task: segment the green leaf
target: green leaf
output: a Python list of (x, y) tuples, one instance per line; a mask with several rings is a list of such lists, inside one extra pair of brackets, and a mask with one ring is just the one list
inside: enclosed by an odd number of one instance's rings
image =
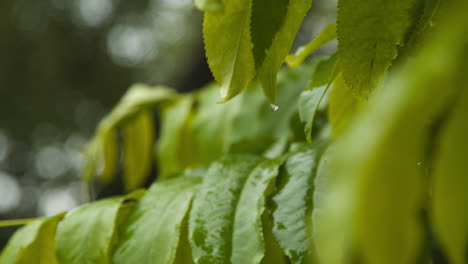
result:
[[(334, 144), (331, 144), (321, 155), (314, 182), (314, 187), (313, 200), (314, 206), (312, 214), (312, 226), (311, 224), (312, 231), (311, 235), (315, 252), (322, 256), (329, 256), (338, 255), (340, 248), (336, 248), (337, 243), (335, 242), (340, 238), (340, 234), (335, 230), (329, 228), (333, 228), (337, 225), (330, 224), (330, 221), (340, 220), (327, 215), (327, 197), (330, 193), (331, 188), (336, 176), (336, 168), (334, 159), (336, 148)], [(318, 263), (326, 263), (325, 261)]]
[(412, 22), (411, 11), (417, 0), (402, 0), (398, 1), (376, 0), (367, 0), (361, 1), (357, 5), (355, 0), (339, 0), (338, 5), (337, 32), (339, 45), (338, 50), (340, 65), (344, 80), (353, 90), (355, 94), (364, 98), (368, 96), (372, 90), (382, 81), (385, 72), (389, 67), (397, 55), (397, 47), (404, 44), (403, 42)]
[(295, 70), (284, 68), (278, 75), (278, 108), (275, 110), (264, 98), (261, 91), (256, 83), (247, 89), (239, 98), (239, 106), (237, 111), (234, 116), (230, 138), (229, 151), (237, 153), (251, 153), (262, 154), (274, 143), (285, 138), (290, 141), (294, 136), (293, 129), (291, 122), (292, 117), (297, 113), (297, 106), (300, 94), (306, 86), (319, 60), (315, 59), (303, 64)]
[(173, 99), (176, 95), (174, 90), (162, 86), (152, 87), (141, 84), (134, 84), (127, 92), (115, 108), (100, 122), (95, 134), (86, 147), (84, 153), (86, 159), (82, 176), (87, 183), (91, 182), (96, 173), (101, 173), (100, 179), (104, 183), (110, 182), (115, 175), (115, 171), (118, 163), (118, 145), (116, 135), (116, 130), (124, 123), (133, 119), (139, 112), (152, 107), (158, 104)]
[(266, 56), (257, 71), (258, 77), (262, 85), (265, 94), (271, 103), (276, 103), (276, 76), (280, 68), (292, 46), (293, 42), (303, 20), (307, 12), (310, 8), (312, 4), (312, 0), (300, 0), (296, 1), (289, 1), (283, 21), (274, 38), (270, 46), (266, 52)]
[(411, 58), (411, 54), (415, 52), (423, 46), (427, 41), (431, 31), (431, 24), (434, 16), (439, 7), (440, 0), (418, 0), (411, 10), (412, 24), (405, 37), (405, 45), (401, 47), (398, 52), (399, 54), (396, 64), (398, 61), (405, 60)]
[(286, 11), (290, 0), (254, 0), (252, 8), (252, 21), (251, 29), (252, 41), (254, 45), (253, 48), (256, 70), (260, 68), (264, 60), (267, 55), (267, 51), (273, 43), (275, 36), (280, 29), (286, 15)]
[(208, 59), (208, 63), (215, 79), (220, 83), (221, 88), (220, 92), (221, 102), (225, 102), (240, 93), (249, 83), (255, 75), (255, 67), (253, 51), (253, 46), (250, 33), (250, 27), (252, 12), (252, 0), (225, 0), (222, 11), (205, 12), (204, 24), (203, 31), (205, 43), (206, 55)]
[(131, 190), (141, 186), (149, 176), (153, 160), (154, 128), (152, 113), (149, 111), (143, 111), (134, 119), (126, 123), (122, 128), (123, 140), (123, 178), (124, 184), (127, 190)]
[(100, 136), (101, 150), (99, 151), (102, 155), (102, 161), (103, 167), (102, 171), (100, 175), (100, 179), (102, 183), (107, 184), (114, 178), (118, 165), (118, 157), (119, 151), (117, 137), (117, 133), (115, 129), (104, 130)]
[(124, 197), (119, 197), (106, 199), (86, 204), (72, 211), (67, 214), (58, 228), (56, 237), (57, 251), (57, 256), (60, 263), (75, 264), (100, 264), (111, 263), (111, 253), (112, 247), (115, 242), (114, 234), (118, 223), (119, 217), (123, 210), (129, 210), (133, 204), (134, 200), (142, 196), (143, 192), (136, 192)]
[(0, 256), (0, 263), (5, 264), (29, 264), (33, 263), (42, 264), (59, 264), (55, 255), (55, 236), (57, 224), (63, 218), (64, 213), (51, 217), (35, 221), (23, 227), (16, 232), (10, 240), (6, 247), (3, 250)]
[[(278, 164), (266, 165), (259, 157), (248, 155), (231, 155), (223, 158), (212, 165), (204, 179), (200, 190), (195, 197), (189, 221), (189, 232), (193, 255), (195, 263), (231, 263), (231, 261), (244, 261), (238, 254), (247, 254), (246, 263), (258, 263), (264, 255), (258, 220), (264, 208), (263, 203), (263, 195), (270, 182), (274, 177)], [(246, 252), (240, 243), (251, 243), (256, 248), (255, 252)], [(248, 215), (242, 215), (246, 220), (250, 219), (248, 226), (239, 226), (244, 219), (239, 219), (241, 212), (248, 212)], [(257, 189), (259, 193), (245, 193), (244, 185), (247, 181), (247, 190), (255, 189), (255, 184), (260, 184)], [(250, 227), (255, 233), (247, 234), (245, 229)], [(261, 184), (262, 179), (267, 182)]]
[(113, 263), (138, 263), (142, 264), (149, 263), (165, 263), (169, 264), (174, 263), (176, 256), (176, 251), (179, 245), (183, 221), (187, 213), (191, 203), (192, 198), (197, 189), (197, 186), (200, 181), (199, 177), (186, 177), (182, 175), (173, 179), (166, 180), (153, 184), (144, 197), (136, 203), (135, 207), (126, 220), (120, 227), (119, 241), (114, 252), (113, 259)]
[(289, 263), (287, 257), (286, 257), (273, 234), (273, 222), (269, 208), (267, 210), (263, 215), (262, 220), (262, 225), (263, 233), (265, 244), (265, 255), (261, 262), (263, 264), (268, 264), (272, 263), (277, 264), (285, 264)]
[(232, 238), (232, 250), (231, 263), (245, 264), (254, 263), (260, 263), (265, 254), (265, 248), (264, 231), (262, 227), (262, 216), (265, 212), (265, 197), (268, 191), (271, 191), (275, 179), (278, 174), (279, 167), (283, 162), (284, 158), (279, 158), (275, 160), (267, 160), (261, 163), (250, 173), (240, 194), (235, 213)]
[(211, 85), (195, 94), (196, 107), (189, 123), (188, 128), (183, 140), (186, 153), (183, 154), (187, 160), (190, 160), (189, 164), (194, 167), (197, 166), (207, 166), (213, 161), (220, 158), (227, 150), (231, 129), (232, 117), (237, 104), (235, 100), (222, 104), (217, 104), (218, 97), (217, 92), (217, 86)]
[(156, 148), (159, 173), (157, 177), (164, 178), (174, 173), (183, 171), (187, 166), (192, 164), (189, 159), (188, 161), (184, 153), (188, 152), (187, 147), (187, 136), (186, 134), (187, 124), (190, 120), (192, 107), (194, 99), (190, 96), (186, 96), (163, 108), (161, 116), (161, 128), (160, 137), (157, 143)]
[(311, 239), (310, 221), (313, 205), (312, 197), (314, 189), (314, 180), (318, 164), (319, 158), (323, 150), (323, 143), (317, 143), (312, 145), (306, 144), (292, 146), (296, 148), (286, 162), (285, 169), (281, 174), (279, 186), (277, 192), (272, 199), (273, 205), (272, 209), (273, 219), (273, 232), (279, 244), (292, 263), (303, 263), (310, 259)]
[(466, 135), (468, 135), (468, 123), (465, 121), (468, 114), (468, 89), (464, 87), (461, 97), (450, 118), (440, 140), (440, 145), (435, 164), (433, 190), (433, 210), (434, 228), (443, 247), (450, 259), (450, 263), (467, 263), (468, 231), (468, 212), (465, 208), (468, 203), (468, 195), (466, 191), (466, 186), (468, 186), (468, 167), (466, 161), (468, 154), (468, 147), (466, 139)]
[[(157, 149), (160, 173), (164, 177), (188, 168), (193, 168), (206, 166), (226, 153), (246, 153), (271, 155), (282, 154), (284, 148), (294, 135), (292, 130), (291, 119), (297, 110), (297, 104), (300, 93), (306, 85), (318, 61), (314, 59), (293, 70), (287, 68), (281, 71), (278, 76), (279, 107), (275, 112), (265, 99), (257, 81), (250, 84), (243, 94), (236, 98), (223, 104), (217, 104), (218, 85), (209, 85), (196, 92), (192, 97), (184, 97), (165, 107), (163, 111), (161, 137), (157, 145)], [(278, 143), (277, 150), (271, 149), (272, 145)]]
[(197, 8), (204, 11), (214, 11), (222, 9), (223, 5), (223, 4), (221, 0), (194, 0), (194, 2)]
[(333, 83), (331, 90), (329, 101), (328, 112), (328, 116), (332, 131), (332, 135), (336, 138), (344, 133), (359, 110), (366, 103), (361, 99), (352, 93), (351, 89), (347, 86), (341, 74), (339, 74)]
[(308, 142), (312, 142), (312, 130), (316, 114), (319, 109), (319, 107), (322, 103), (325, 96), (335, 76), (336, 54), (326, 59), (320, 60), (305, 91), (301, 93), (298, 104), (300, 120), (305, 123), (304, 130), (305, 135)]
[(336, 22), (328, 25), (310, 42), (307, 45), (299, 47), (296, 52), (292, 55), (288, 55), (286, 58), (286, 62), (290, 68), (295, 68), (299, 65), (310, 55), (322, 46), (336, 38)]
[(420, 215), (427, 197), (426, 156), (431, 127), (450, 105), (460, 87), (455, 74), (462, 62), (466, 63), (466, 42), (466, 18), (462, 7), (460, 11), (450, 14), (451, 19), (439, 27), (436, 36), (416, 58), (394, 75), (382, 89), (378, 91), (363, 112), (356, 117), (346, 133), (337, 141), (333, 159), (335, 168), (332, 186), (326, 195), (325, 212), (322, 223), (326, 223), (326, 228), (329, 232), (321, 237), (338, 237), (333, 243), (319, 240), (316, 244), (327, 245), (328, 249), (322, 251), (322, 262), (331, 264), (352, 263), (407, 264), (416, 262), (422, 252), (423, 227)]
[(98, 134), (103, 130), (120, 125), (131, 119), (141, 111), (145, 109), (151, 108), (161, 103), (172, 99), (177, 96), (176, 92), (169, 88), (162, 86), (151, 87), (143, 84), (134, 84), (127, 92), (115, 108), (100, 122), (97, 133)]

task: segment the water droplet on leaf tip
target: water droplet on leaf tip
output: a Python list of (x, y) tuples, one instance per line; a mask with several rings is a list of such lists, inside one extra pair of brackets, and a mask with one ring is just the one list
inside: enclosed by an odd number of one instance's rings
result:
[(273, 111), (277, 111), (279, 108), (279, 106), (274, 104), (270, 104), (271, 107)]

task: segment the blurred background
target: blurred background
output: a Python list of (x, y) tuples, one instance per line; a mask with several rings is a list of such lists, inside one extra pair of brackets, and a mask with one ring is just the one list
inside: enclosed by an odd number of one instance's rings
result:
[[(211, 81), (212, 77), (205, 60), (201, 33), (202, 13), (195, 8), (191, 0), (1, 0), (0, 5), (0, 220), (54, 215), (59, 212), (72, 209), (82, 203), (80, 173), (82, 158), (80, 151), (91, 135), (100, 119), (114, 106), (132, 83), (164, 84), (185, 92), (198, 88)], [(295, 47), (307, 43), (328, 23), (335, 22), (336, 0), (317, 0), (308, 15), (296, 40)], [(4, 246), (16, 228), (0, 228), (0, 250)], [(322, 52), (330, 52), (336, 48), (336, 41), (322, 48)]]

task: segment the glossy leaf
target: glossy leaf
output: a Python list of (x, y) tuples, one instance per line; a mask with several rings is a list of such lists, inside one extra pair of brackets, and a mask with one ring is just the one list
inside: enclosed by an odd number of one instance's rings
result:
[(141, 186), (148, 177), (152, 166), (153, 159), (154, 129), (152, 114), (150, 111), (143, 111), (136, 118), (124, 124), (122, 129), (123, 139), (123, 178), (124, 184), (127, 190), (131, 190)]
[(63, 213), (51, 217), (35, 221), (23, 227), (16, 232), (2, 252), (0, 256), (0, 263), (5, 264), (29, 264), (33, 263), (42, 264), (59, 264), (55, 255), (55, 238), (56, 228), (59, 222), (63, 217)]
[[(225, 157), (211, 166), (208, 172), (205, 176), (199, 191), (195, 197), (189, 220), (189, 235), (192, 248), (192, 252), (195, 263), (229, 263), (232, 256), (232, 249), (234, 226), (237, 205), (244, 185), (250, 174), (258, 165), (261, 159), (255, 156), (245, 155), (235, 155)], [(252, 208), (252, 210), (257, 210), (257, 208)]]
[(285, 11), (284, 19), (272, 42), (271, 46), (267, 49), (265, 58), (257, 71), (258, 77), (262, 85), (265, 94), (271, 103), (276, 104), (276, 76), (280, 68), (292, 46), (293, 42), (298, 31), (307, 12), (310, 8), (312, 4), (312, 0), (298, 0), (296, 1), (290, 1)]
[(276, 193), (273, 197), (273, 232), (281, 247), (292, 263), (303, 263), (310, 259), (311, 238), (310, 222), (313, 205), (312, 197), (314, 189), (314, 180), (318, 164), (319, 158), (323, 150), (323, 143), (317, 143), (312, 145), (306, 144), (293, 146), (298, 149), (293, 151), (285, 164), (285, 168), (280, 177), (280, 184)]
[(250, 173), (240, 194), (235, 213), (232, 238), (232, 250), (231, 263), (238, 264), (260, 263), (265, 254), (265, 246), (264, 231), (262, 225), (262, 216), (265, 212), (265, 197), (267, 193), (272, 187), (278, 173), (279, 167), (283, 162), (283, 158), (279, 158), (275, 160), (267, 160), (261, 163)]
[(119, 241), (117, 246), (113, 255), (113, 263), (117, 264), (122, 263), (165, 263), (169, 264), (174, 263), (176, 256), (176, 251), (179, 245), (183, 221), (187, 213), (191, 203), (192, 198), (197, 189), (197, 186), (200, 181), (199, 177), (186, 177), (182, 175), (178, 177), (153, 184), (144, 197), (138, 201), (130, 214), (120, 227)]
[(205, 12), (203, 31), (205, 44), (206, 54), (210, 68), (215, 78), (220, 84), (220, 92), (221, 102), (225, 102), (241, 92), (250, 82), (255, 75), (255, 67), (253, 51), (253, 46), (250, 33), (250, 29), (252, 12), (252, 0), (227, 0), (223, 2), (223, 7), (222, 11)]
[(286, 58), (286, 62), (289, 67), (293, 68), (297, 67), (301, 63), (310, 55), (318, 49), (329, 42), (336, 38), (336, 22), (328, 25), (310, 42), (307, 45), (299, 47), (296, 52), (292, 55), (288, 55)]
[(326, 59), (320, 60), (306, 89), (301, 93), (298, 104), (299, 113), (301, 121), (305, 123), (304, 130), (308, 143), (312, 141), (312, 129), (316, 114), (319, 109), (319, 106), (324, 105), (325, 101), (324, 98), (329, 89), (329, 86), (335, 77), (336, 71), (335, 67), (336, 65), (336, 54)]
[(336, 138), (344, 133), (356, 114), (359, 110), (365, 103), (362, 99), (355, 95), (353, 93), (342, 77), (342, 74), (339, 74), (333, 83), (331, 90), (329, 101), (328, 112), (328, 116), (332, 131), (332, 135)]
[(338, 51), (340, 63), (340, 68), (343, 74), (343, 78), (355, 94), (364, 98), (382, 81), (384, 73), (389, 67), (397, 55), (397, 47), (404, 44), (405, 36), (411, 25), (412, 20), (410, 12), (417, 0), (404, 0), (398, 1), (376, 0), (371, 0), (361, 1), (357, 5), (355, 0), (339, 0), (338, 5), (337, 32), (338, 40), (339, 44)]
[(94, 264), (111, 263), (111, 254), (117, 222), (120, 211), (124, 208), (123, 203), (126, 202), (125, 207), (127, 207), (143, 194), (142, 192), (136, 192), (124, 197), (119, 197), (106, 199), (86, 204), (72, 211), (67, 214), (58, 228), (56, 237), (57, 249), (57, 256), (60, 263), (75, 264)]
[(164, 178), (170, 175), (184, 170), (189, 165), (191, 165), (189, 161), (184, 153), (188, 152), (186, 129), (187, 129), (187, 123), (190, 122), (191, 112), (193, 103), (193, 99), (191, 96), (187, 96), (163, 108), (161, 116), (161, 129), (160, 136), (157, 143), (157, 156), (159, 173), (158, 176)]

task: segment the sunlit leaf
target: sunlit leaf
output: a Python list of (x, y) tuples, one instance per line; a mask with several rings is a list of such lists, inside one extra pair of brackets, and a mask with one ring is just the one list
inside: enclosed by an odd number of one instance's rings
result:
[(134, 119), (124, 124), (122, 129), (123, 139), (123, 178), (124, 184), (127, 190), (131, 190), (141, 186), (148, 177), (152, 166), (153, 160), (154, 128), (152, 113), (149, 111), (143, 111)]
[(119, 241), (113, 256), (113, 263), (139, 263), (143, 264), (148, 263), (165, 263), (169, 264), (174, 263), (176, 256), (176, 251), (179, 245), (180, 238), (183, 221), (191, 204), (192, 197), (197, 189), (197, 186), (200, 181), (199, 177), (186, 177), (182, 175), (176, 178), (159, 182), (152, 185), (152, 186), (143, 198), (137, 202), (133, 210), (120, 227)]
[(382, 80), (385, 72), (397, 55), (397, 46), (404, 44), (405, 35), (411, 26), (412, 19), (410, 11), (418, 0), (402, 0), (398, 1), (376, 0), (367, 0), (361, 1), (357, 5), (355, 0), (339, 0), (338, 5), (337, 32), (339, 45), (338, 50), (340, 64), (340, 68), (343, 73), (343, 78), (356, 95), (366, 97)]
[(42, 264), (58, 264), (58, 262), (55, 253), (55, 235), (58, 222), (63, 218), (64, 213), (55, 216), (39, 220), (38, 220), (23, 227), (16, 232), (3, 250), (0, 256), (0, 263), (5, 264), (29, 264), (33, 263)]
[(311, 239), (311, 235), (310, 222), (313, 204), (314, 179), (316, 174), (319, 158), (323, 150), (323, 143), (317, 143), (312, 145), (306, 144), (293, 146), (296, 148), (286, 162), (284, 171), (281, 173), (279, 185), (277, 192), (273, 197), (273, 232), (281, 247), (292, 263), (304, 263), (310, 259)]
[(299, 0), (297, 1), (290, 1), (285, 11), (284, 20), (281, 24), (281, 26), (275, 35), (271, 45), (266, 52), (266, 56), (257, 71), (258, 77), (262, 85), (265, 94), (271, 103), (276, 103), (276, 76), (280, 68), (292, 46), (293, 42), (301, 24), (307, 12), (310, 8), (312, 4), (312, 0)]
[(220, 94), (221, 102), (225, 102), (241, 92), (249, 83), (255, 75), (255, 67), (253, 51), (253, 46), (250, 33), (250, 28), (252, 12), (252, 0), (228, 0), (223, 3), (223, 8), (219, 11), (205, 12), (203, 31), (204, 35), (206, 54), (210, 68), (215, 78), (220, 83), (221, 89)]

